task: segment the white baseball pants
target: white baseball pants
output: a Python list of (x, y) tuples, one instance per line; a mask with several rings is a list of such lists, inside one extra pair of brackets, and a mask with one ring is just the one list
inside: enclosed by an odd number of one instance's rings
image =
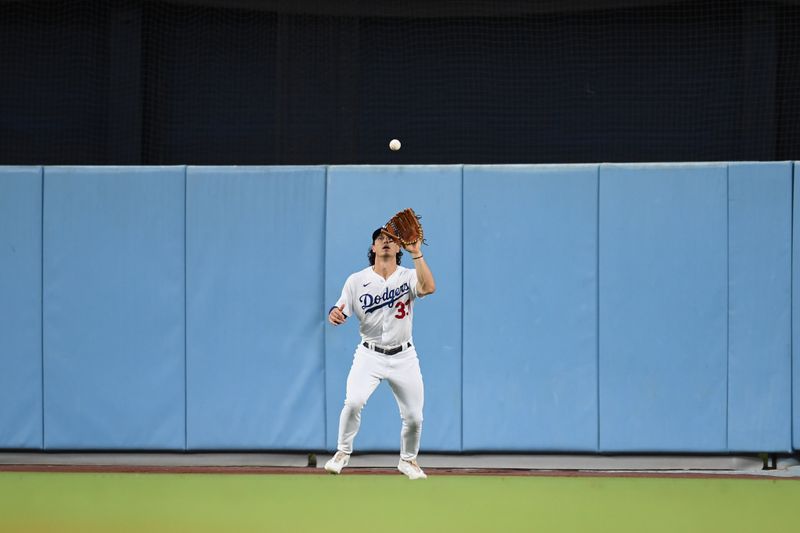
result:
[(367, 401), (382, 380), (386, 380), (391, 388), (399, 407), (402, 420), (400, 456), (405, 460), (415, 460), (419, 450), (423, 417), (424, 387), (417, 354), (413, 346), (391, 356), (384, 355), (370, 350), (359, 344), (356, 350), (347, 381), (345, 402), (340, 416), (338, 440), (338, 450), (350, 454), (353, 450), (353, 441), (359, 429), (361, 420), (361, 412)]

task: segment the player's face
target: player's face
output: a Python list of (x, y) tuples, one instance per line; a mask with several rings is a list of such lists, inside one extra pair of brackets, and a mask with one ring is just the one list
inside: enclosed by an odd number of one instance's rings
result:
[(373, 252), (378, 256), (395, 256), (400, 250), (399, 244), (398, 244), (389, 237), (381, 233), (375, 240), (373, 244)]

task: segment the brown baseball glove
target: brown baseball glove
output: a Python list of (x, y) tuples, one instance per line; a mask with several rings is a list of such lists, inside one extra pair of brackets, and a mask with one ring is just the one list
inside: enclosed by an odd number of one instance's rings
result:
[(404, 247), (419, 241), (425, 243), (423, 229), (420, 223), (420, 218), (410, 207), (399, 212), (392, 217), (380, 231), (385, 234)]

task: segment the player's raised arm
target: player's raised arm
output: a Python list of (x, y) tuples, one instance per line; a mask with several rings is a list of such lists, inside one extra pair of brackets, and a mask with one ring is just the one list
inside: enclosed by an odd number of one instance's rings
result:
[(417, 241), (406, 246), (405, 248), (410, 254), (413, 261), (417, 277), (417, 295), (421, 297), (435, 292), (435, 281), (432, 273), (424, 258), (423, 254), (420, 249), (421, 242)]

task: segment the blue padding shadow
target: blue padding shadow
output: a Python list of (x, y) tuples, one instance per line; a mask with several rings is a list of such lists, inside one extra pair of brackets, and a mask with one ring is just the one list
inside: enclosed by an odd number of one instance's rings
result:
[(537, 166), (466, 166), (464, 172), (464, 242), (469, 244), (464, 257), (464, 381), (463, 449), (512, 451), (551, 450), (593, 451), (597, 449), (597, 264), (597, 165)]
[(730, 163), (729, 169), (729, 288), (728, 449), (732, 451), (791, 451), (791, 308), (792, 172), (791, 162), (776, 163)]
[(319, 307), (323, 294), (325, 187), (325, 167), (189, 167), (187, 181), (187, 448), (192, 449), (321, 449), (324, 445), (324, 375), (323, 316)]
[(44, 176), (44, 443), (46, 449), (185, 449), (184, 385), (184, 167), (142, 168), (110, 167), (46, 167)]
[(655, 451), (696, 452), (717, 452), (726, 450), (727, 270), (727, 169), (725, 164), (689, 165), (600, 165), (600, 250), (599, 259), (600, 451), (631, 452)]
[[(411, 206), (421, 216), (425, 234), (431, 246), (423, 246), (423, 252), (436, 280), (437, 292), (421, 300), (416, 307), (413, 334), (426, 387), (421, 451), (459, 451), (461, 444), (461, 206), (462, 166), (335, 166), (328, 169), (325, 307), (319, 310), (320, 317), (325, 318), (328, 310), (336, 301), (349, 274), (369, 266), (367, 258), (372, 232), (400, 210)], [(327, 450), (336, 449), (339, 418), (345, 395), (346, 379), (359, 338), (357, 321), (352, 320), (341, 327), (326, 326)], [(388, 385), (381, 383), (363, 410), (361, 429), (354, 443), (356, 451), (399, 451), (401, 422), (398, 408)], [(405, 252), (402, 264), (413, 269), (409, 254)]]
[(41, 261), (42, 167), (0, 167), (0, 448), (42, 448), (42, 399), (41, 294)]

